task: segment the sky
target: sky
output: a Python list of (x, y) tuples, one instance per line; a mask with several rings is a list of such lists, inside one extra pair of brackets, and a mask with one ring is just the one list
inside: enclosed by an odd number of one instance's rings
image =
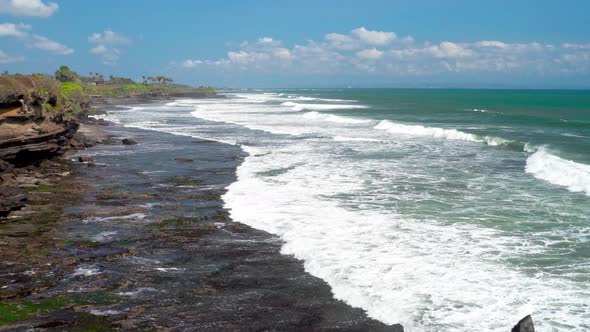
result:
[(143, 75), (166, 75), (181, 83), (233, 87), (417, 87), (512, 88), (590, 88), (590, 1), (584, 0), (382, 0), (296, 0), (227, 0), (205, 1), (173, 0), (111, 0), (91, 1), (69, 0), (0, 0), (0, 71), (26, 73), (51, 73), (64, 63), (80, 73), (97, 72), (138, 79)]

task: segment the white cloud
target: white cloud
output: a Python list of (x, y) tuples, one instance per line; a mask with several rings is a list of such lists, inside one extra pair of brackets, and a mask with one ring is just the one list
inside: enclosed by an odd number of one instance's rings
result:
[(30, 25), (23, 24), (3, 23), (1, 24), (0, 25), (0, 37), (17, 37), (22, 38), (20, 37), (25, 37), (28, 35), (28, 31), (32, 28), (31, 27)]
[(377, 48), (373, 48), (371, 49), (367, 49), (357, 52), (356, 55), (361, 58), (372, 60), (375, 60), (381, 58), (383, 54), (383, 52), (376, 49)]
[(69, 55), (74, 53), (74, 50), (60, 43), (43, 36), (29, 33), (32, 28), (30, 25), (23, 24), (3, 23), (0, 26), (0, 37), (12, 37), (16, 38), (26, 45), (27, 47), (41, 49), (59, 55)]
[(189, 59), (182, 62), (181, 66), (185, 68), (192, 68), (197, 66), (204, 63), (203, 62), (203, 61), (196, 59), (198, 60), (191, 60)]
[(383, 46), (391, 43), (395, 39), (397, 38), (396, 34), (392, 32), (376, 31), (367, 30), (364, 26), (356, 29), (352, 30), (352, 34), (365, 43), (370, 45)]
[(69, 55), (74, 53), (74, 50), (62, 44), (39, 35), (33, 35), (31, 39), (27, 42), (27, 46), (30, 47), (45, 50), (55, 54), (62, 55)]
[(106, 30), (101, 33), (95, 33), (88, 37), (89, 42), (97, 44), (110, 45), (122, 45), (129, 44), (130, 41), (125, 35), (111, 31), (112, 30)]
[(26, 16), (49, 17), (57, 11), (59, 7), (55, 2), (49, 2), (46, 4), (41, 0), (0, 0), (0, 13), (5, 13), (17, 16)]
[(23, 56), (11, 56), (5, 53), (4, 51), (0, 50), (0, 64), (7, 64), (12, 63), (25, 61)]
[(345, 34), (333, 32), (326, 34), (322, 40), (287, 46), (280, 41), (269, 37), (264, 37), (252, 42), (244, 42), (236, 49), (229, 51), (226, 57), (216, 60), (194, 59), (181, 62), (182, 67), (191, 68), (222, 67), (229, 70), (275, 72), (279, 70), (284, 73), (299, 74), (358, 74), (402, 76), (423, 76), (450, 73), (496, 73), (520, 75), (524, 73), (541, 75), (569, 73), (583, 73), (590, 74), (590, 44), (579, 44), (563, 43), (559, 45), (543, 44), (538, 42), (524, 43), (510, 43), (492, 40), (485, 40), (473, 42), (444, 41), (434, 45), (428, 42), (418, 43), (410, 36), (398, 38), (394, 32), (372, 31), (362, 27)]
[(120, 57), (121, 51), (119, 47), (127, 45), (131, 43), (131, 40), (124, 35), (110, 30), (105, 30), (104, 32), (94, 33), (88, 37), (88, 41), (96, 46), (90, 49), (90, 53), (100, 56), (103, 63), (107, 65), (116, 65)]
[(353, 50), (358, 48), (362, 45), (358, 40), (348, 35), (341, 34), (335, 33), (330, 33), (325, 35), (325, 38), (330, 46), (333, 48), (341, 50)]
[(509, 44), (497, 41), (482, 41), (475, 43), (476, 46), (485, 47), (494, 47), (498, 48), (505, 49), (509, 48)]
[(459, 44), (445, 41), (439, 44), (441, 45), (436, 45), (428, 47), (427, 49), (434, 57), (439, 58), (458, 58), (474, 56), (475, 52), (471, 50), (466, 46)]

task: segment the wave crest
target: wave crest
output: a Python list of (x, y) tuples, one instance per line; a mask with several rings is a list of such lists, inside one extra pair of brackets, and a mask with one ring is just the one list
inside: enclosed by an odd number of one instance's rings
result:
[(583, 192), (590, 197), (590, 165), (582, 164), (569, 160), (563, 159), (548, 152), (547, 147), (541, 147), (527, 159), (525, 169), (527, 173), (531, 174), (537, 178), (544, 180), (553, 184), (565, 187), (572, 192)]
[(483, 143), (490, 146), (500, 146), (521, 151), (525, 151), (525, 143), (519, 141), (515, 141), (493, 136), (480, 136), (475, 134), (463, 132), (455, 129), (448, 129), (432, 127), (427, 127), (420, 125), (411, 125), (395, 123), (387, 120), (382, 120), (373, 128), (396, 134), (431, 137), (435, 138), (453, 140), (458, 140), (479, 143)]
[(303, 114), (303, 117), (309, 119), (332, 122), (346, 124), (360, 124), (369, 123), (371, 120), (355, 119), (355, 118), (339, 116), (331, 114), (323, 114), (313, 111)]

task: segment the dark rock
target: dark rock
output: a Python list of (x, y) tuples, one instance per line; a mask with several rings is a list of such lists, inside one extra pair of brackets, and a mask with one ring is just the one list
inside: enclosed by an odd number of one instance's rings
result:
[(88, 163), (95, 163), (95, 161), (92, 157), (86, 156), (79, 156), (78, 159), (79, 162)]
[(79, 125), (76, 121), (63, 121), (58, 123), (45, 119), (40, 124), (45, 127), (42, 132), (28, 129), (31, 125), (31, 119), (24, 119), (11, 124), (11, 126), (3, 126), (0, 130), (0, 159), (10, 163), (16, 166), (28, 165), (64, 152), (69, 146), (69, 141), (78, 129)]
[(178, 162), (193, 162), (194, 160), (190, 158), (180, 157), (178, 157), (174, 159)]
[(86, 145), (82, 142), (81, 142), (76, 139), (72, 139), (71, 141), (70, 139), (70, 146), (75, 149), (80, 150), (82, 150), (86, 148)]
[(533, 321), (531, 316), (529, 315), (528, 315), (522, 319), (512, 328), (511, 332), (535, 332)]
[(108, 122), (103, 119), (98, 119), (96, 122), (96, 124), (106, 126), (110, 125), (109, 124), (109, 122)]
[(22, 208), (25, 204), (27, 198), (25, 192), (19, 189), (14, 187), (10, 187), (0, 186), (0, 216), (6, 216), (12, 211)]
[(134, 145), (138, 144), (137, 142), (131, 139), (127, 138), (123, 139), (122, 140), (122, 144), (127, 145)]
[(0, 161), (0, 173), (8, 173), (13, 171), (14, 169), (14, 165), (11, 164), (11, 163), (1, 160)]

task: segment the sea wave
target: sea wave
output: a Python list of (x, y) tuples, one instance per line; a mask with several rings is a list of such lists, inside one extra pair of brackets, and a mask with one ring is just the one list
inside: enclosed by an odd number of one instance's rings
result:
[(435, 138), (453, 140), (458, 140), (486, 144), (490, 146), (500, 146), (521, 151), (525, 151), (526, 143), (518, 141), (508, 140), (503, 138), (492, 136), (482, 136), (453, 129), (448, 129), (433, 127), (428, 127), (420, 125), (412, 125), (396, 123), (386, 120), (382, 120), (374, 127), (375, 129), (384, 130), (393, 134), (409, 135), (414, 136), (429, 136)]
[(365, 109), (369, 107), (364, 105), (342, 104), (317, 104), (297, 103), (289, 101), (281, 104), (283, 106), (292, 107), (295, 111), (309, 110), (313, 111), (330, 110), (355, 109)]
[(590, 197), (590, 165), (583, 164), (561, 158), (549, 152), (548, 147), (542, 147), (526, 159), (526, 172), (540, 179), (544, 180), (553, 184), (565, 187), (572, 192), (583, 192)]
[(370, 138), (352, 137), (338, 136), (334, 136), (333, 139), (334, 141), (341, 142), (379, 142), (379, 140)]
[(314, 111), (303, 114), (303, 117), (309, 119), (332, 122), (344, 124), (363, 124), (371, 122), (370, 120), (358, 119), (349, 117), (339, 116), (331, 114), (323, 114), (316, 111)]
[(289, 95), (288, 98), (300, 101), (315, 101), (334, 102), (358, 102), (357, 100), (343, 99), (323, 98), (312, 97), (302, 96), (295, 96)]

